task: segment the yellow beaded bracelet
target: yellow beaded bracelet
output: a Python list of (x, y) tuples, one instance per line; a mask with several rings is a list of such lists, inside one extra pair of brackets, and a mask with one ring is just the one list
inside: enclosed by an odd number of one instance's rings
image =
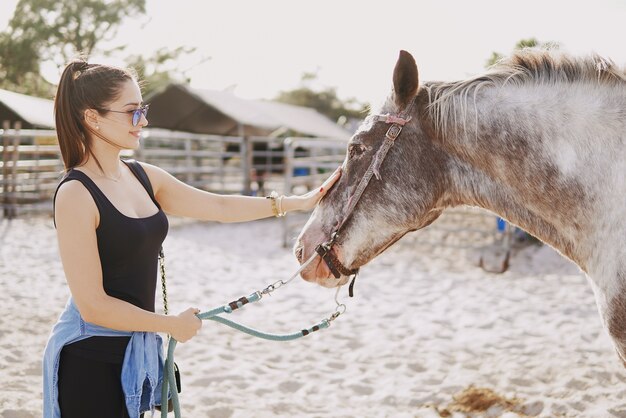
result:
[[(265, 197), (271, 200), (271, 205), (272, 211), (275, 217), (280, 217), (285, 216), (286, 212), (282, 212), (282, 200), (284, 197), (282, 194), (280, 197), (276, 191), (272, 191), (269, 196)], [(278, 206), (276, 200), (278, 199), (279, 200), (279, 204)]]

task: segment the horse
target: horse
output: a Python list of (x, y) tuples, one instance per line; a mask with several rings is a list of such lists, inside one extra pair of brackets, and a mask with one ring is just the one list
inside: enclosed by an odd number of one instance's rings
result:
[(419, 83), (417, 64), (409, 52), (401, 51), (393, 71), (392, 90), (378, 112), (369, 114), (349, 141), (340, 179), (331, 189), (313, 212), (294, 244), (294, 254), (302, 265), (307, 259), (309, 265), (300, 273), (304, 279), (328, 287), (346, 284), (350, 276), (409, 232), (421, 229), (435, 221), (446, 208), (462, 205), (481, 207), (496, 214), (548, 244), (579, 266), (589, 279), (603, 323), (622, 362), (626, 365), (626, 72), (611, 61), (596, 55), (580, 57), (553, 50), (521, 50), (502, 60), (482, 74), (461, 81)]

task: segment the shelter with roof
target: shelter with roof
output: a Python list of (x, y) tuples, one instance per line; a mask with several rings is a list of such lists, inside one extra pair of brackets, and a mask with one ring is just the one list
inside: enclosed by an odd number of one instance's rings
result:
[(35, 97), (0, 89), (0, 121), (9, 121), (13, 123), (20, 120), (23, 129), (54, 129), (54, 117), (53, 113), (54, 105), (54, 101)]
[(149, 126), (173, 130), (209, 134), (239, 136), (270, 136), (279, 137), (288, 135), (333, 138), (348, 138), (350, 133), (314, 109), (271, 101), (242, 99), (227, 91), (217, 91), (197, 89), (181, 84), (170, 84), (166, 89), (145, 99), (150, 103)]

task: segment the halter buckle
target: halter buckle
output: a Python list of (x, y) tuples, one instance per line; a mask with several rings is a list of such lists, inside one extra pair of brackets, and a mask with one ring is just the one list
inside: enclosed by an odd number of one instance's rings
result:
[(392, 124), (394, 125), (391, 125), (386, 133), (386, 137), (393, 141), (398, 137), (402, 130), (402, 126), (397, 124)]

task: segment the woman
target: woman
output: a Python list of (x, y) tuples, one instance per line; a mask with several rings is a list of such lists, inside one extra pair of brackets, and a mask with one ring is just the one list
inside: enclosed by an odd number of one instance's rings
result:
[(56, 190), (54, 213), (61, 259), (71, 293), (71, 297), (48, 342), (44, 359), (44, 417), (86, 418), (136, 417), (160, 404), (160, 385), (162, 374), (161, 340), (157, 332), (167, 333), (180, 342), (185, 342), (197, 334), (202, 322), (197, 317), (198, 309), (190, 308), (177, 315), (167, 316), (155, 313), (155, 296), (158, 251), (168, 231), (167, 214), (221, 222), (249, 221), (296, 210), (308, 210), (314, 207), (340, 175), (339, 169), (320, 188), (301, 196), (262, 198), (239, 196), (223, 196), (198, 190), (182, 183), (163, 170), (148, 164), (120, 160), (120, 151), (138, 148), (142, 128), (148, 124), (147, 113), (135, 75), (127, 70), (75, 60), (63, 71), (55, 101), (55, 117), (60, 148), (67, 173)]

